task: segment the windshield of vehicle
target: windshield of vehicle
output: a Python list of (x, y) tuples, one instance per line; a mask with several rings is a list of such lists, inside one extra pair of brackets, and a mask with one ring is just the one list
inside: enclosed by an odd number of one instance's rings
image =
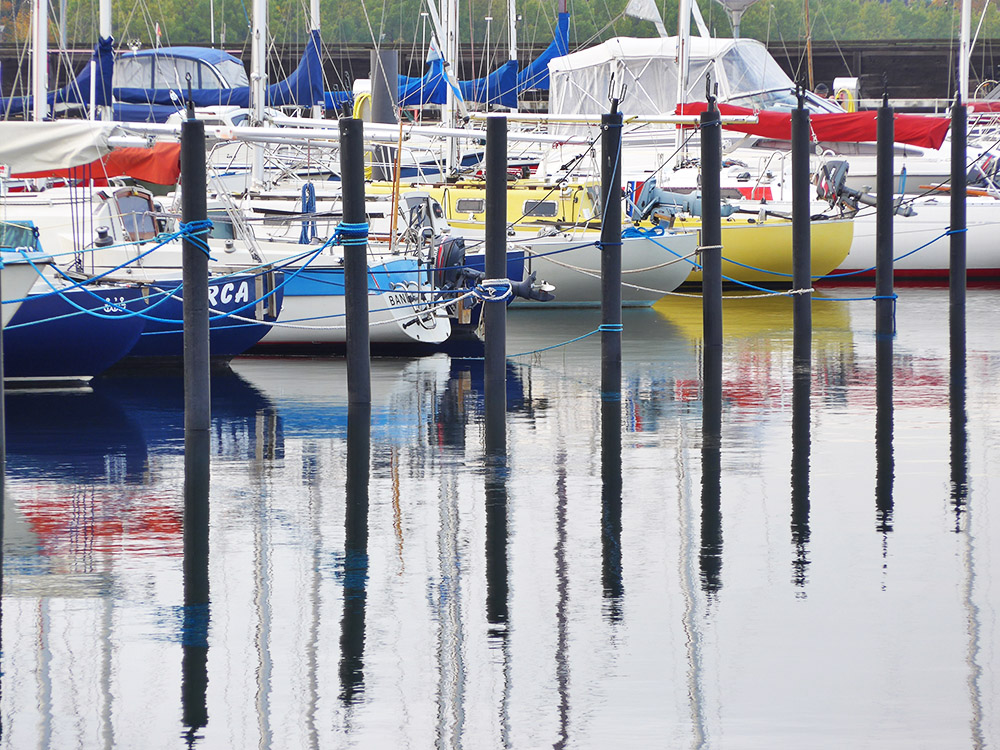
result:
[[(793, 90), (788, 88), (758, 92), (731, 98), (726, 102), (730, 104), (760, 110), (790, 111), (798, 106), (796, 94)], [(818, 97), (810, 92), (805, 93), (805, 107), (813, 114), (836, 113), (843, 113), (844, 111), (836, 102)]]

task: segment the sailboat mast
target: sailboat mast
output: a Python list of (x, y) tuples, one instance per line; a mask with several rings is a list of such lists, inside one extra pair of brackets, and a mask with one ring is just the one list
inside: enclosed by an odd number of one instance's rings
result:
[(680, 0), (678, 14), (677, 61), (678, 77), (677, 104), (687, 102), (687, 85), (689, 62), (689, 46), (692, 0)]
[(811, 26), (809, 14), (809, 0), (804, 0), (804, 17), (806, 36), (806, 48), (807, 64), (808, 86), (811, 92), (815, 87), (814, 78), (812, 49), (811, 38)]
[[(253, 0), (253, 20), (251, 56), (251, 84), (250, 97), (252, 124), (258, 126), (263, 125), (267, 80), (266, 65), (267, 43), (267, 0)], [(264, 160), (263, 145), (254, 143), (252, 150), (251, 180), (254, 187), (263, 186)]]
[(39, 122), (44, 120), (47, 115), (47, 93), (48, 89), (47, 70), (48, 41), (47, 36), (47, 0), (33, 0), (33, 19), (32, 32), (34, 53), (32, 57), (32, 71), (33, 121)]
[(960, 39), (958, 69), (958, 89), (957, 94), (960, 101), (966, 101), (969, 95), (969, 79), (970, 75), (969, 68), (971, 29), (971, 0), (962, 0), (960, 14)]
[[(318, 31), (321, 27), (320, 0), (310, 0), (310, 14), (311, 24), (310, 29)], [(313, 104), (312, 111), (312, 116), (317, 119), (322, 118), (322, 100)]]

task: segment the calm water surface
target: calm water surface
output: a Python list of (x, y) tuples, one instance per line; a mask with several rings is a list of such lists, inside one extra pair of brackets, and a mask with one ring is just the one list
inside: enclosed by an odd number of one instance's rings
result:
[[(877, 362), (872, 301), (816, 301), (809, 394), (794, 374), (789, 300), (727, 301), (720, 443), (705, 439), (700, 300), (674, 299), (649, 310), (626, 310), (622, 402), (601, 402), (599, 337), (509, 360), (506, 463), (485, 459), (482, 363), (441, 357), (374, 361), (369, 442), (363, 418), (349, 422), (343, 360), (240, 358), (229, 376), (213, 377), (209, 549), (189, 548), (185, 580), (183, 388), (179, 377), (105, 377), (83, 392), (8, 394), (0, 691), (3, 748), (458, 748), (977, 748), (1000, 743), (997, 612), (1000, 598), (995, 549), (1000, 529), (1000, 357), (996, 290), (970, 290), (966, 388), (951, 389), (947, 290), (901, 288), (890, 369)], [(597, 328), (598, 310), (512, 311), (508, 321), (508, 352), (522, 353), (565, 341)], [(836, 290), (837, 297), (870, 296), (869, 290)]]

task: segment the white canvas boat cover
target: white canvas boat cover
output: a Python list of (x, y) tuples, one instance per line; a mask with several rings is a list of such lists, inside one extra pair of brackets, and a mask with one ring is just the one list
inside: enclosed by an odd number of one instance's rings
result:
[(77, 120), (62, 120), (51, 122), (0, 122), (0, 165), (5, 166), (14, 174), (66, 168), (91, 163), (111, 151), (108, 140), (114, 124)]
[[(677, 37), (655, 38), (617, 37), (595, 46), (554, 59), (549, 64), (550, 80), (549, 113), (563, 115), (599, 115), (609, 111), (609, 85), (613, 79), (616, 93), (623, 84), (628, 90), (618, 109), (627, 115), (673, 115), (677, 102)], [(686, 101), (704, 101), (706, 76), (710, 71), (712, 83), (719, 83), (719, 101), (729, 101), (758, 92), (793, 89), (794, 85), (760, 41), (750, 39), (690, 37), (688, 41), (690, 52)]]

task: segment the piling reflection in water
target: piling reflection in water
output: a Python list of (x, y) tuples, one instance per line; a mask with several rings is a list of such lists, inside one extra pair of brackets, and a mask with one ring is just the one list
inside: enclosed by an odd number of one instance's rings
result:
[(207, 695), (208, 677), (207, 669), (210, 617), (209, 564), (209, 535), (210, 447), (208, 431), (190, 429), (185, 437), (184, 517), (183, 544), (183, 579), (184, 599), (182, 633), (182, 723), (185, 728), (185, 739), (188, 746), (193, 748), (199, 738), (199, 731), (208, 725)]
[(350, 403), (348, 407), (347, 442), (346, 504), (344, 521), (345, 535), (340, 675), (341, 683), (340, 700), (346, 705), (357, 703), (363, 698), (364, 678), (365, 616), (368, 576), (368, 522), (370, 463), (371, 407), (369, 403)]
[(721, 473), (722, 378), (722, 348), (717, 346), (706, 346), (703, 351), (702, 398), (702, 489), (701, 496), (702, 514), (700, 564), (702, 588), (712, 598), (722, 586), (721, 574), (722, 562)]
[(875, 441), (876, 463), (875, 491), (876, 505), (876, 530), (883, 535), (883, 543), (887, 544), (886, 536), (893, 531), (894, 489), (895, 464), (893, 444), (894, 417), (893, 412), (893, 389), (894, 381), (893, 334), (876, 335), (876, 428)]
[(807, 574), (809, 563), (808, 547), (810, 536), (810, 486), (811, 380), (811, 359), (807, 351), (797, 351), (794, 359), (792, 411), (791, 520), (791, 537), (794, 550), (792, 581), (797, 587), (804, 587), (808, 579)]
[(605, 615), (612, 623), (622, 620), (622, 601), (624, 590), (622, 575), (622, 551), (621, 547), (622, 521), (621, 401), (618, 393), (604, 393), (601, 403), (601, 442), (602, 576), (603, 592), (605, 600)]

